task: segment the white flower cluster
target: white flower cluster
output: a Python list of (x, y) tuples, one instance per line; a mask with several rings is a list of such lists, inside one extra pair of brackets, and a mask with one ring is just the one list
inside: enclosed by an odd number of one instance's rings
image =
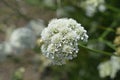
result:
[(42, 20), (40, 19), (36, 19), (38, 20), (32, 20), (29, 24), (24, 27), (18, 28), (13, 31), (13, 27), (8, 29), (7, 31), (6, 29), (6, 35), (10, 37), (7, 37), (7, 41), (5, 41), (1, 43), (0, 44), (0, 60), (1, 62), (5, 60), (8, 55), (13, 55), (11, 56), (16, 55), (23, 55), (20, 53), (24, 53), (28, 50), (30, 50), (34, 48), (36, 44), (37, 39), (36, 41), (38, 34), (40, 34), (42, 31), (43, 27), (45, 27)]
[(100, 63), (98, 67), (100, 76), (102, 78), (109, 76), (113, 79), (113, 77), (114, 79), (117, 73), (120, 69), (120, 58), (118, 57), (112, 56), (111, 59), (105, 62), (102, 62), (101, 65)]
[(86, 0), (82, 2), (81, 2), (80, 6), (84, 9), (85, 9), (86, 13), (87, 16), (92, 17), (97, 10), (97, 8), (100, 12), (104, 12), (106, 9), (105, 5), (105, 1), (103, 0)]
[(36, 36), (39, 36), (40, 35), (42, 31), (45, 27), (44, 21), (41, 19), (35, 19), (37, 20), (32, 20), (28, 23), (27, 28), (28, 28), (35, 32)]
[(86, 33), (87, 31), (83, 28), (85, 27), (80, 26), (82, 25), (78, 23), (74, 20), (72, 19), (62, 18), (60, 19), (53, 19), (48, 25), (48, 27), (43, 30), (41, 34), (41, 39), (42, 39), (44, 43), (41, 47), (42, 53), (51, 60), (52, 60), (53, 64), (60, 65), (65, 64), (66, 59), (67, 60), (70, 60), (77, 56), (78, 50), (79, 50), (78, 47), (78, 42), (79, 40), (86, 41), (87, 41), (88, 37)]
[(23, 28), (19, 28), (13, 31), (13, 33), (11, 35), (9, 42), (12, 46), (13, 47), (20, 50), (26, 49), (30, 49), (34, 48), (36, 41), (36, 36), (31, 29), (24, 27)]

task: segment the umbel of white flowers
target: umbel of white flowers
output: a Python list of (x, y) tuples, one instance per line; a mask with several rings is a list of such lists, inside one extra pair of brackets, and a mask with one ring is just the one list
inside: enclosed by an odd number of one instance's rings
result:
[(36, 40), (39, 33), (40, 34), (42, 31), (43, 27), (45, 27), (43, 21), (40, 19), (36, 19), (38, 20), (34, 20), (30, 21), (30, 22), (27, 26), (20, 28), (15, 29), (11, 34), (11, 31), (9, 31), (7, 35), (10, 36), (8, 41), (3, 41), (5, 42), (0, 43), (0, 62), (2, 62), (7, 59), (8, 54), (9, 55), (13, 55), (17, 53), (19, 53), (20, 56), (22, 52), (23, 53), (27, 50), (25, 49), (30, 50), (34, 48), (36, 44)]
[(36, 36), (32, 30), (28, 28), (24, 27), (23, 28), (19, 28), (13, 31), (13, 33), (11, 35), (9, 42), (13, 48), (14, 47), (16, 50), (21, 51), (26, 49), (30, 49), (34, 48), (36, 41)]
[(86, 14), (89, 18), (90, 17), (94, 16), (95, 12), (96, 14), (97, 8), (100, 12), (104, 12), (106, 9), (105, 4), (105, 0), (85, 0), (81, 2), (80, 5), (84, 10), (85, 8)]
[(112, 56), (110, 60), (100, 63), (98, 67), (100, 77), (103, 78), (109, 76), (111, 77), (109, 78), (113, 78), (111, 79), (115, 78), (117, 73), (120, 69), (120, 58), (115, 56)]
[(45, 27), (44, 21), (41, 19), (35, 19), (37, 20), (32, 20), (28, 23), (26, 27), (32, 30), (36, 35), (36, 36), (40, 36), (40, 35), (42, 31)]
[(85, 33), (88, 32), (83, 28), (85, 27), (80, 26), (82, 25), (78, 23), (74, 20), (72, 19), (63, 18), (59, 19), (54, 19), (49, 22), (48, 27), (43, 30), (41, 34), (41, 38), (43, 41), (43, 45), (41, 47), (42, 54), (49, 58), (53, 63), (53, 64), (60, 65), (65, 64), (66, 62), (66, 60), (70, 60), (74, 58), (75, 57), (77, 57), (78, 49), (79, 51), (78, 46), (78, 42), (79, 40), (83, 41), (87, 41), (88, 37), (89, 36)]

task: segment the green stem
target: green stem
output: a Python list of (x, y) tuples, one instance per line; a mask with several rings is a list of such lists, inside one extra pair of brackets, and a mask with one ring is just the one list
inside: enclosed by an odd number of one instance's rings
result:
[(95, 39), (89, 40), (88, 44), (89, 43), (98, 42), (103, 43), (110, 48), (114, 50), (116, 49), (114, 44), (113, 44), (109, 41), (105, 40), (101, 38), (97, 38), (99, 39)]
[(81, 44), (79, 44), (79, 46), (85, 49), (93, 52), (98, 53), (104, 54), (110, 56), (117, 56), (119, 55), (112, 54), (109, 52), (107, 52), (100, 50), (91, 49)]
[(114, 50), (116, 49), (115, 46), (115, 45), (108, 41), (101, 39), (103, 40), (98, 40), (100, 41), (107, 45), (109, 47)]

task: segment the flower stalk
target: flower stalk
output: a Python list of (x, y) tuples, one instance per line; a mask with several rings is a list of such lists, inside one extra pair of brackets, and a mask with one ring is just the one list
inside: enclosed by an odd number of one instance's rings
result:
[(104, 54), (110, 56), (119, 56), (117, 55), (109, 53), (111, 52), (106, 52), (101, 50), (91, 49), (79, 43), (78, 46), (79, 44), (79, 48), (80, 47), (93, 52), (98, 53)]

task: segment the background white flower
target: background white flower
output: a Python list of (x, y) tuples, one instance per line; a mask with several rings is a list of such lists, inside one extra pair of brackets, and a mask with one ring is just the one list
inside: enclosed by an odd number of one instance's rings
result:
[(77, 56), (78, 50), (78, 42), (79, 40), (86, 41), (87, 41), (88, 37), (86, 33), (87, 31), (83, 28), (85, 27), (80, 26), (82, 25), (78, 23), (74, 20), (72, 19), (63, 18), (59, 19), (55, 19), (51, 20), (49, 24), (48, 23), (48, 27), (43, 30), (41, 34), (41, 37), (44, 43), (41, 48), (43, 55), (44, 55), (50, 59), (51, 61), (52, 59), (53, 64), (55, 64), (60, 65), (65, 64), (66, 60), (70, 60)]
[(84, 10), (85, 8), (86, 14), (88, 17), (92, 17), (95, 13), (97, 10), (97, 8), (100, 12), (104, 12), (106, 9), (105, 5), (105, 1), (103, 0), (86, 0), (82, 2), (81, 3), (80, 5)]
[(119, 57), (111, 56), (111, 59), (105, 62), (100, 63), (98, 67), (99, 70), (99, 74), (101, 78), (103, 78), (109, 76), (113, 79), (113, 77), (114, 79), (117, 73), (120, 69), (120, 58)]
[(9, 42), (13, 47), (19, 50), (30, 49), (34, 48), (35, 46), (36, 40), (36, 36), (32, 30), (28, 28), (24, 27), (23, 28), (19, 28), (13, 31), (13, 33), (11, 35)]
[(111, 76), (112, 70), (112, 66), (110, 61), (105, 61), (107, 62), (104, 62), (98, 65), (100, 66), (98, 67), (100, 76), (101, 77), (103, 78), (107, 76)]
[(45, 27), (44, 21), (41, 19), (35, 19), (37, 20), (32, 20), (28, 23), (27, 27), (33, 30), (36, 35), (39, 36), (40, 36), (40, 35), (42, 31)]

